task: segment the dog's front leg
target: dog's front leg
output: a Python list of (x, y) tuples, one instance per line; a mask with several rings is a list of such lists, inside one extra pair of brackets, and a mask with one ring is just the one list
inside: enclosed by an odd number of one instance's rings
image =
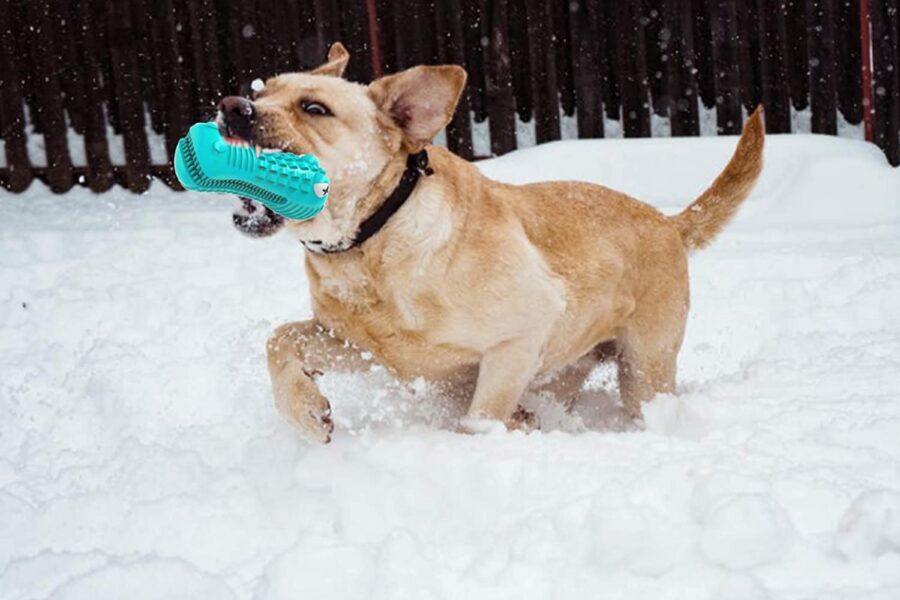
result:
[(501, 423), (510, 429), (519, 427), (526, 418), (526, 412), (519, 410), (519, 402), (524, 391), (535, 374), (538, 367), (541, 344), (532, 339), (518, 338), (501, 343), (485, 352), (480, 361), (478, 378), (472, 402), (468, 412), (461, 422), (462, 429), (471, 433), (480, 432), (490, 428), (491, 423)]
[(359, 350), (337, 338), (314, 320), (284, 324), (277, 328), (267, 343), (268, 366), (272, 384), (275, 403), (283, 417), (296, 426), (313, 439), (328, 444), (333, 428), (330, 404), (317, 387), (314, 377), (327, 371), (347, 371), (358, 370), (365, 366), (365, 362)]

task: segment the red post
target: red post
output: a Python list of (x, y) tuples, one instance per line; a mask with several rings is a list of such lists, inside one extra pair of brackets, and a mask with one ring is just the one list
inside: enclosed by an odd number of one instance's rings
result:
[(366, 0), (367, 13), (368, 19), (369, 40), (371, 52), (371, 56), (373, 79), (379, 78), (382, 74), (382, 65), (380, 39), (377, 18), (376, 0)]
[(874, 142), (872, 82), (871, 65), (871, 52), (870, 29), (868, 14), (868, 0), (860, 0), (859, 8), (860, 12), (860, 26), (862, 90), (862, 97), (865, 140)]

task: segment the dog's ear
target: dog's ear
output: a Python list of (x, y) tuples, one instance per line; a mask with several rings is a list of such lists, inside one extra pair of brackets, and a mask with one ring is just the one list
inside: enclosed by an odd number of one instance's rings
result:
[(404, 134), (404, 146), (409, 153), (419, 152), (450, 121), (466, 82), (466, 71), (461, 67), (454, 65), (418, 66), (399, 73), (380, 78), (369, 85), (369, 91), (376, 105), (389, 116)]
[(350, 56), (347, 50), (341, 42), (335, 42), (329, 50), (327, 62), (311, 71), (312, 74), (338, 77), (342, 76), (349, 61)]

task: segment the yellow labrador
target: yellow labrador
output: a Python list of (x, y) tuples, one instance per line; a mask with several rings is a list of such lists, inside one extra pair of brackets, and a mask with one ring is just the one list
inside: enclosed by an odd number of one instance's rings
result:
[[(641, 402), (675, 389), (676, 364), (689, 304), (687, 252), (707, 245), (731, 219), (761, 172), (764, 132), (760, 109), (748, 120), (732, 160), (710, 188), (680, 214), (668, 218), (652, 207), (606, 187), (578, 182), (551, 182), (517, 186), (489, 180), (468, 162), (429, 142), (450, 120), (467, 77), (459, 66), (420, 66), (361, 85), (341, 79), (349, 55), (341, 44), (334, 44), (324, 65), (310, 72), (279, 75), (268, 80), (252, 101), (233, 97), (222, 100), (218, 122), (224, 133), (262, 147), (317, 155), (333, 181), (326, 209), (310, 221), (276, 221), (304, 244), (314, 319), (279, 326), (268, 343), (268, 360), (276, 406), (286, 418), (315, 440), (329, 442), (333, 427), (329, 403), (316, 386), (316, 376), (326, 371), (368, 368), (363, 351), (398, 377), (473, 384), (471, 404), (460, 426), (470, 432), (501, 423), (511, 428), (532, 420), (518, 405), (525, 388), (538, 377), (562, 397), (575, 394), (599, 357), (598, 347), (614, 342), (622, 403), (631, 416), (639, 417)], [(276, 230), (269, 219), (265, 233)]]

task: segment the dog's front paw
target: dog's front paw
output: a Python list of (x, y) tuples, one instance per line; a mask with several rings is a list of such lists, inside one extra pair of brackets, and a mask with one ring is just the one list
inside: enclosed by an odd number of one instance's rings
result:
[(507, 426), (509, 430), (514, 430), (523, 431), (527, 433), (537, 430), (540, 425), (537, 415), (531, 411), (519, 406), (510, 418)]
[(463, 417), (460, 421), (458, 431), (471, 434), (485, 434), (509, 431), (521, 431), (529, 433), (539, 428), (539, 421), (537, 415), (521, 406), (519, 406), (506, 422), (471, 413)]
[(330, 404), (326, 398), (320, 394), (312, 396), (307, 395), (302, 400), (292, 399), (277, 403), (282, 414), (289, 422), (298, 428), (310, 439), (323, 443), (329, 443), (334, 429)]

